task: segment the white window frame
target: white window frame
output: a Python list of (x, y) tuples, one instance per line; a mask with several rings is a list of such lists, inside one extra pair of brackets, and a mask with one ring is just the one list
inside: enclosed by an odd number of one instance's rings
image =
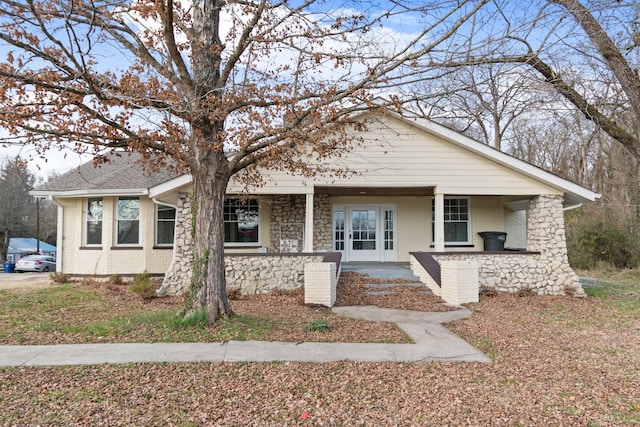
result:
[[(104, 209), (105, 207), (104, 198), (100, 197), (90, 197), (85, 199), (84, 210), (84, 245), (88, 247), (98, 247), (102, 246), (103, 242), (104, 222)], [(89, 220), (88, 216), (89, 212), (89, 203), (94, 200), (99, 200), (102, 204), (102, 216), (100, 220), (101, 226), (100, 239), (100, 243), (88, 243), (89, 231)]]
[[(472, 217), (471, 198), (467, 196), (445, 196), (443, 208), (445, 209), (443, 216), (444, 219), (446, 216), (447, 201), (454, 200), (466, 200), (467, 204), (467, 241), (450, 241), (446, 240), (446, 234), (444, 242), (446, 246), (467, 245), (472, 245), (473, 243), (471, 234), (472, 226)], [(431, 198), (431, 244), (434, 245), (435, 211), (435, 198)], [(443, 220), (445, 224), (452, 221)], [(463, 221), (453, 221), (456, 222), (465, 222)]]
[[(142, 214), (142, 202), (140, 196), (121, 196), (116, 199), (115, 208), (115, 214), (114, 241), (116, 246), (121, 247), (137, 247), (141, 246), (141, 237), (142, 229), (141, 231), (142, 220), (141, 222)], [(119, 205), (120, 200), (132, 200), (135, 199), (138, 201), (138, 234), (136, 243), (121, 243), (119, 240), (119, 221), (134, 221), (127, 219), (120, 219), (119, 214), (120, 214)]]
[[(260, 199), (256, 197), (256, 198), (247, 199), (257, 202), (256, 203), (258, 211), (258, 217), (257, 242), (226, 242), (226, 232), (224, 238), (225, 238), (224, 247), (261, 247), (261, 208)], [(226, 206), (227, 201), (232, 200), (238, 200), (241, 198), (235, 197), (225, 197), (223, 209), (223, 222), (226, 229), (226, 223), (231, 221), (224, 221), (224, 210)]]
[[(177, 209), (173, 206), (167, 204), (157, 203), (156, 202), (154, 212), (155, 236), (154, 240), (155, 242), (155, 246), (160, 247), (173, 247), (175, 243), (175, 234), (177, 219)], [(173, 222), (174, 225), (173, 230), (174, 231), (171, 243), (161, 243), (158, 241), (159, 235), (158, 230), (158, 226), (160, 222)], [(165, 219), (161, 220), (158, 216), (159, 208), (161, 207), (166, 207), (171, 208), (175, 211), (175, 215), (172, 221)]]

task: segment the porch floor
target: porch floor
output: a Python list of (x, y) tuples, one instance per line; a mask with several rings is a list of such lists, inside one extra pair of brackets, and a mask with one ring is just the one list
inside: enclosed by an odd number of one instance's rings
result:
[(417, 283), (420, 282), (419, 277), (415, 276), (411, 270), (409, 263), (377, 262), (350, 262), (341, 264), (341, 272), (354, 272), (368, 274), (371, 278), (382, 279), (402, 279), (414, 281)]

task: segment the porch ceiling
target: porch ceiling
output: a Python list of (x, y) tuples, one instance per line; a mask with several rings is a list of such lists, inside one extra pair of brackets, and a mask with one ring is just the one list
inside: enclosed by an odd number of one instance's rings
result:
[(315, 186), (315, 194), (321, 194), (333, 196), (434, 196), (434, 187), (422, 186), (424, 187), (369, 187), (325, 186)]

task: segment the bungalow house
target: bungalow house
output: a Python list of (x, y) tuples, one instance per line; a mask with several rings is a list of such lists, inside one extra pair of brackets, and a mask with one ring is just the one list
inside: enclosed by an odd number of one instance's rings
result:
[[(293, 287), (302, 285), (305, 263), (316, 261), (326, 252), (340, 252), (343, 262), (387, 262), (410, 263), (417, 273), (432, 272), (424, 263), (471, 262), (477, 264), (479, 284), (509, 291), (531, 286), (540, 293), (562, 293), (569, 288), (579, 289), (578, 279), (567, 262), (563, 210), (595, 199), (600, 195), (423, 118), (413, 118), (390, 112), (370, 112), (361, 117), (367, 121), (367, 130), (356, 134), (359, 140), (352, 151), (332, 160), (354, 172), (349, 177), (319, 177), (312, 179), (265, 170), (265, 185), (255, 190), (250, 199), (237, 197), (243, 188), (232, 180), (224, 206), (227, 276), (229, 287), (239, 286), (243, 292), (258, 292), (278, 286)], [(180, 293), (188, 290), (190, 273), (190, 206), (191, 176), (165, 172), (144, 175), (128, 155), (122, 155), (95, 169), (90, 162), (47, 183), (31, 194), (52, 197), (59, 207), (58, 270), (73, 275), (135, 274), (143, 271), (166, 275), (160, 293)], [(506, 232), (505, 250), (485, 251), (481, 231)], [(424, 280), (432, 287), (440, 278), (433, 274)]]

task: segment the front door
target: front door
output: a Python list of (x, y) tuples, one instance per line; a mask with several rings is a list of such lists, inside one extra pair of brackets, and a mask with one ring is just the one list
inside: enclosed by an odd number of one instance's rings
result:
[(345, 262), (356, 261), (364, 261), (375, 262), (396, 260), (395, 245), (395, 207), (376, 205), (354, 205), (350, 206), (334, 206), (333, 224), (334, 234), (334, 250), (342, 252)]
[(379, 207), (349, 207), (347, 211), (350, 222), (350, 227), (348, 231), (350, 235), (350, 244), (348, 245), (349, 255), (348, 254), (349, 261), (380, 261), (379, 228)]

